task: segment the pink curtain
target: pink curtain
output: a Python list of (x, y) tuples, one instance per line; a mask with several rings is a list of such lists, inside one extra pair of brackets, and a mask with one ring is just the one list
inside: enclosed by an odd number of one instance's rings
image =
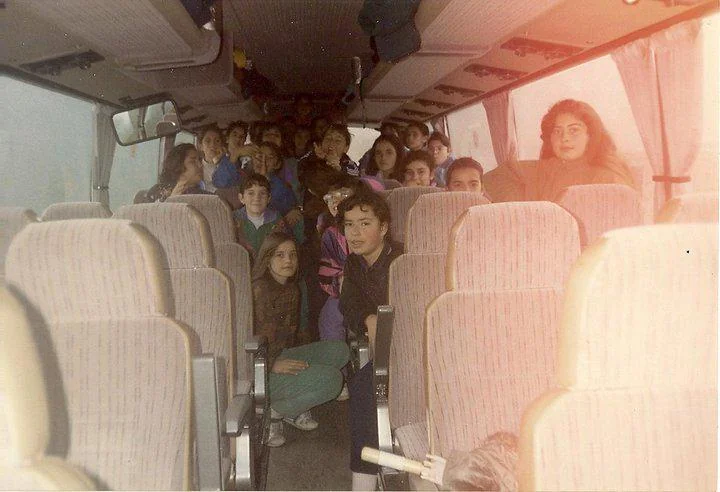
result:
[(482, 101), (485, 108), (494, 152), (498, 166), (510, 161), (516, 161), (518, 157), (517, 135), (514, 108), (512, 101), (512, 96), (510, 92), (504, 91)]
[(652, 179), (656, 182), (654, 206), (657, 212), (667, 200), (686, 191), (690, 171), (698, 154), (701, 136), (702, 112), (702, 45), (700, 21), (692, 20), (674, 26), (644, 39), (637, 40), (613, 52), (612, 56), (619, 70), (654, 175)]

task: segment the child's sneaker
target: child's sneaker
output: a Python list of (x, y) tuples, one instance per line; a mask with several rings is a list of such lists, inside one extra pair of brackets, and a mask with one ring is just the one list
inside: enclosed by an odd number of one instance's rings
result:
[(269, 428), (269, 433), (267, 443), (267, 447), (279, 447), (283, 445), (286, 441), (284, 436), (283, 429), (283, 420), (271, 420)]
[(319, 426), (318, 422), (313, 419), (310, 410), (302, 413), (294, 418), (284, 418), (283, 421), (301, 430), (306, 431), (314, 430)]
[(341, 392), (340, 393), (336, 399), (337, 402), (347, 401), (350, 397), (348, 388), (346, 383), (345, 383), (342, 388)]

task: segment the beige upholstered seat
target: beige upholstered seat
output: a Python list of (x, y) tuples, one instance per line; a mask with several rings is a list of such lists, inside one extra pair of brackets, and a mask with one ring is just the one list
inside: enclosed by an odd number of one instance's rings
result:
[(0, 490), (92, 490), (97, 488), (84, 473), (57, 457), (50, 457), (45, 454), (51, 433), (48, 403), (41, 363), (31, 329), (21, 302), (4, 287), (0, 287), (0, 366), (0, 445)]
[(579, 255), (580, 249), (577, 222), (568, 212), (552, 202), (507, 202), (472, 207), (456, 222), (451, 234), (448, 257), (448, 290), (498, 289), (519, 289), (563, 286), (573, 263)]
[(388, 400), (391, 430), (406, 425), (425, 421), (424, 362), (424, 322), (426, 308), (434, 299), (445, 291), (445, 254), (416, 254), (406, 253), (397, 258), (390, 266), (389, 277), (389, 303), (394, 307), (395, 313), (389, 361), (389, 383)]
[(34, 223), (19, 233), (8, 252), (6, 268), (8, 285), (21, 294), (32, 309), (27, 315), (40, 334), (36, 339), (47, 383), (52, 437), (48, 453), (65, 457), (71, 463), (82, 467), (100, 488), (136, 490), (192, 488), (191, 447), (191, 356), (198, 348), (185, 328), (173, 320), (168, 277), (162, 266), (165, 261), (159, 244), (145, 229), (127, 221), (98, 219)]
[(198, 336), (204, 353), (211, 353), (226, 360), (228, 374), (234, 374), (234, 351), (232, 345), (232, 309), (231, 284), (229, 278), (215, 268), (215, 257), (211, 234), (207, 220), (195, 208), (183, 203), (154, 203), (123, 206), (115, 214), (115, 218), (131, 220), (147, 228), (150, 233), (158, 239), (167, 257), (176, 319), (188, 325)]
[(581, 245), (582, 249), (591, 244), (605, 232), (609, 230), (625, 227), (637, 226), (642, 224), (642, 206), (639, 193), (627, 186), (616, 184), (588, 184), (568, 187), (558, 200), (558, 204), (569, 212), (578, 221)]
[[(464, 212), (452, 228), (447, 257), (446, 281), (451, 291), (443, 293), (430, 304), (425, 317), (424, 364), (420, 366), (428, 371), (422, 388), (429, 414), (426, 432), (433, 436), (436, 453), (445, 450), (444, 443), (465, 432), (464, 444), (479, 443), (490, 431), (517, 430), (522, 407), (549, 387), (554, 368), (554, 357), (537, 358), (534, 351), (540, 346), (543, 353), (554, 354), (561, 288), (572, 264), (579, 256), (579, 237), (575, 220), (559, 206), (548, 202), (523, 202), (479, 205)], [(396, 435), (404, 452), (420, 457), (429, 450), (429, 442), (423, 447), (417, 436), (422, 430), (422, 422), (400, 422), (412, 427), (397, 429)], [(494, 382), (501, 378), (511, 386), (497, 403), (484, 399), (498, 392)], [(482, 411), (488, 414), (476, 425), (470, 421), (477, 417), (471, 407), (481, 401)], [(410, 398), (419, 392), (409, 389), (389, 398)], [(534, 355), (528, 360), (514, 358), (515, 352)], [(411, 413), (402, 402), (395, 407)], [(415, 402), (414, 420), (421, 415)], [(498, 349), (486, 352), (481, 348), (487, 345)], [(414, 353), (401, 341), (407, 354)], [(391, 405), (391, 416), (397, 418)], [(502, 427), (513, 424), (512, 430)]]
[(473, 206), (486, 204), (490, 203), (482, 194), (470, 192), (444, 192), (440, 193), (429, 193), (419, 196), (408, 212), (405, 239), (405, 252), (410, 253), (446, 253), (451, 229), (455, 221), (464, 211)]
[(668, 201), (658, 215), (656, 219), (656, 223), (669, 223), (718, 222), (718, 194), (715, 192), (706, 192), (704, 193), (693, 193), (681, 195)]
[(235, 228), (231, 208), (218, 196), (193, 194), (170, 197), (166, 202), (182, 202), (192, 206), (207, 219), (212, 237), (215, 253), (215, 267), (226, 275), (232, 282), (234, 301), (234, 317), (235, 323), (233, 345), (236, 349), (238, 363), (236, 368), (238, 381), (249, 381), (252, 377), (252, 365), (251, 358), (246, 356), (243, 349), (246, 338), (252, 334), (252, 297), (250, 259), (247, 250), (236, 242)]
[(63, 202), (52, 204), (47, 207), (40, 217), (41, 221), (95, 218), (108, 218), (112, 216), (112, 212), (105, 204), (98, 202)]
[(691, 224), (648, 226), (611, 231), (584, 253), (574, 268), (566, 289), (559, 343), (558, 389), (546, 394), (525, 411), (520, 438), (519, 479), (523, 490), (714, 490), (717, 484), (717, 237), (717, 225)]
[(20, 207), (0, 207), (0, 280), (2, 280), (4, 273), (5, 258), (11, 242), (17, 233), (18, 233), (27, 225), (38, 221), (36, 214), (31, 210)]
[(391, 221), (390, 232), (393, 240), (403, 243), (405, 242), (405, 233), (407, 214), (417, 198), (422, 194), (440, 192), (444, 190), (442, 188), (432, 187), (400, 187), (392, 190), (387, 199), (391, 215)]

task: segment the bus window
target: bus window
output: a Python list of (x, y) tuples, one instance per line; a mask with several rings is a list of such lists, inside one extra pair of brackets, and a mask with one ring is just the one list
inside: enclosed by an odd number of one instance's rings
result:
[(481, 102), (447, 115), (448, 131), (452, 147), (452, 153), (457, 157), (469, 156), (481, 163), (485, 172), (492, 170), (497, 166), (496, 158), (494, 154), (487, 118), (484, 106)]
[(90, 174), (93, 155), (93, 104), (5, 76), (0, 79), (0, 105), (3, 109), (3, 116), (0, 120), (0, 181), (4, 189), (0, 197), (0, 206), (20, 206), (32, 209), (39, 214), (50, 204), (58, 202), (90, 200)]
[(110, 207), (113, 211), (123, 205), (132, 204), (135, 195), (139, 189), (147, 189), (154, 185), (157, 181), (161, 140), (152, 140), (128, 146), (116, 145), (109, 185)]

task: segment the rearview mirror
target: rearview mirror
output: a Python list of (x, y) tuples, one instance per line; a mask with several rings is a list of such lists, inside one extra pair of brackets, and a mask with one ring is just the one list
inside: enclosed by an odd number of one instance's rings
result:
[(112, 117), (113, 126), (116, 138), (120, 145), (126, 146), (178, 133), (181, 129), (181, 122), (177, 113), (177, 109), (173, 101), (168, 100), (148, 105), (114, 113)]

